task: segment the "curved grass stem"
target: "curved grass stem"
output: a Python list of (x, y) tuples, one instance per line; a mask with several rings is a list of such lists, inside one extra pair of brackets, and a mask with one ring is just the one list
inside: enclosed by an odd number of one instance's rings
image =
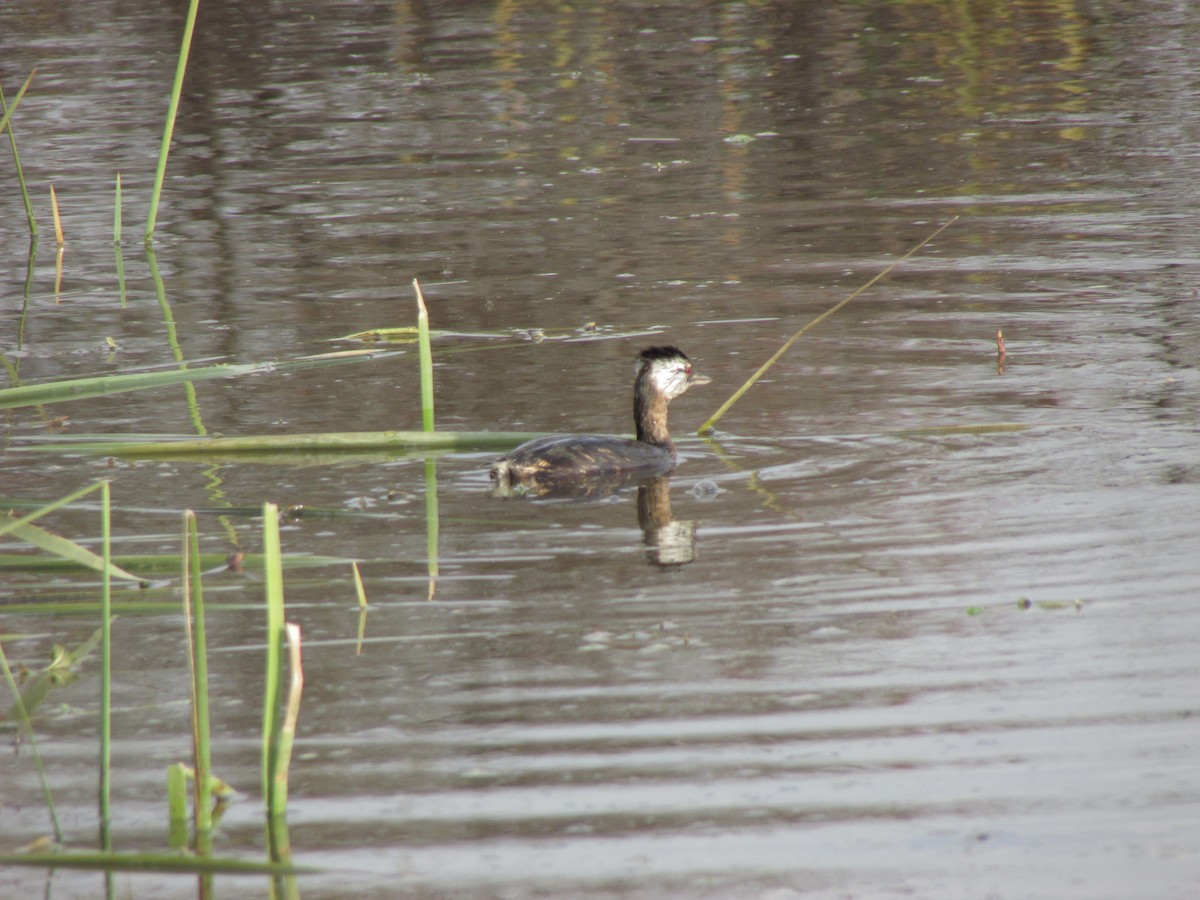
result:
[(808, 323), (791, 336), (776, 353), (761, 366), (696, 432), (699, 436), (708, 431), (733, 405), (739, 399), (787, 352), (802, 335), (841, 309), (884, 278), (899, 265), (911, 257), (957, 220), (959, 216), (955, 215), (903, 255), (838, 303)]

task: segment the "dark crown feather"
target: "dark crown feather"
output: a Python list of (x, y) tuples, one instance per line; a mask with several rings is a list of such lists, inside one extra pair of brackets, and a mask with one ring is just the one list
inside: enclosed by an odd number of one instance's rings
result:
[(675, 359), (680, 359), (686, 362), (690, 362), (689, 358), (678, 347), (667, 345), (655, 346), (647, 348), (639, 354), (639, 359), (646, 362), (665, 361)]

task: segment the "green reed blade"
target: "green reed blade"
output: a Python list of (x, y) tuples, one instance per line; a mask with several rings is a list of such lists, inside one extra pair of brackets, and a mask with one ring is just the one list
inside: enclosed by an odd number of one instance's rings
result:
[(356, 633), (355, 656), (361, 656), (363, 651), (363, 646), (365, 635), (367, 617), (369, 610), (365, 606), (359, 610), (358, 624)]
[(120, 242), (114, 242), (115, 267), (118, 285), (118, 296), (121, 309), (126, 307), (126, 281), (122, 248)]
[[(294, 623), (285, 623), (289, 663), (289, 685), (285, 711), (281, 723), (277, 742), (274, 749), (272, 803), (272, 810), (267, 819), (268, 843), (271, 861), (278, 863), (292, 863), (292, 852), (286, 817), (286, 810), (288, 791), (288, 776), (303, 686), (303, 672), (301, 658), (301, 636), (299, 626)], [(299, 888), (295, 878), (281, 875), (274, 879), (272, 896), (281, 900), (300, 900)]]
[(5, 680), (14, 699), (14, 707), (31, 747), (35, 768), (38, 773), (56, 842), (62, 843), (63, 833), (44, 768), (35, 734), (29, 716), (29, 710), (13, 675), (1, 642), (0, 643), (0, 667), (2, 667)]
[(413, 278), (413, 284), (416, 294), (418, 309), (418, 338), (420, 369), (420, 384), (423, 428), (425, 432), (434, 432), (434, 403), (432, 358), (428, 312), (418, 279)]
[(303, 687), (303, 676), (300, 627), (294, 623), (286, 623), (285, 632), (287, 641), (289, 678), (287, 696), (275, 753), (272, 798), (277, 815), (283, 815), (286, 810), (288, 795), (288, 780), (292, 749), (294, 743)]
[[(38, 238), (37, 234), (31, 234), (25, 269), (25, 276), (23, 285), (21, 310), (15, 330), (15, 343), (18, 350), (23, 349), (25, 333), (30, 311), (30, 303), (33, 296), (33, 286), (37, 270)], [(4, 361), (5, 368), (13, 384), (20, 384), (18, 365), (10, 364), (6, 357)]]
[(8, 530), (12, 535), (60, 558), (68, 560), (76, 565), (100, 572), (108, 576), (140, 583), (141, 578), (114, 565), (103, 557), (68, 539), (52, 533), (35, 524), (27, 523)]
[(19, 527), (84, 497), (89, 494), (100, 489), (101, 482), (77, 490), (63, 497), (39, 507), (33, 512), (19, 518), (4, 520), (0, 525), (0, 536), (7, 534)]
[[(84, 602), (61, 601), (50, 599), (24, 603), (4, 603), (4, 613), (34, 616), (71, 616), (95, 614), (99, 605), (99, 600)], [(177, 614), (179, 610), (178, 598), (153, 602), (135, 600), (125, 601), (115, 598), (112, 605), (114, 614), (163, 616)], [(209, 610), (218, 609), (222, 611), (239, 612), (258, 611), (262, 603), (211, 603), (207, 605)], [(144, 596), (146, 591), (131, 589), (126, 593), (130, 596)]]
[[(20, 701), (26, 713), (31, 717), (54, 689), (71, 682), (86, 661), (99, 645), (102, 637), (102, 628), (97, 628), (90, 637), (71, 650), (56, 644), (53, 658), (48, 664), (28, 679), (21, 690)], [(94, 601), (82, 612), (95, 614), (99, 606), (98, 601)], [(11, 709), (4, 718), (13, 718), (15, 713)], [(4, 608), (7, 613), (13, 608), (6, 604)]]
[(181, 763), (174, 763), (167, 767), (168, 838), (168, 846), (181, 854), (189, 850), (187, 811), (188, 768)]
[[(268, 819), (283, 812), (277, 805), (274, 791), (276, 754), (281, 726), (282, 687), (281, 682), (282, 648), (285, 622), (278, 506), (264, 502), (262, 533), (265, 562), (266, 636), (267, 642), (262, 745), (262, 791)], [(268, 828), (268, 842), (272, 836)]]
[(805, 333), (838, 311), (889, 274), (894, 269), (912, 256), (957, 220), (959, 216), (955, 215), (903, 255), (835, 305), (808, 323), (791, 336), (775, 354), (769, 359), (697, 430), (696, 434), (701, 435), (710, 429), (794, 344)]
[(356, 350), (330, 354), (321, 354), (280, 361), (236, 364), (224, 363), (185, 369), (166, 369), (158, 371), (87, 377), (0, 389), (0, 410), (84, 399), (126, 392), (165, 387), (188, 382), (263, 374), (374, 359), (391, 354), (386, 351)]
[(183, 856), (177, 854), (79, 851), (66, 851), (55, 853), (0, 854), (0, 866), (44, 867), (50, 869), (92, 870), (114, 872), (140, 872), (280, 875), (314, 873), (322, 871), (312, 867), (299, 867), (287, 864), (243, 860), (234, 858)]
[(37, 72), (36, 66), (27, 78), (15, 96), (11, 106), (6, 104), (0, 117), (0, 133), (7, 127), (12, 116), (15, 112)]
[(31, 236), (36, 238), (38, 231), (34, 214), (17, 147), (14, 131), (9, 123), (10, 118), (36, 73), (34, 69), (17, 95), (11, 108), (6, 103), (2, 88), (0, 88), (0, 111), (3, 115), (0, 119), (0, 133), (7, 125), (10, 146), (19, 185), (27, 217), (27, 223)]
[[(33, 557), (27, 554), (0, 553), (0, 571), (53, 572), (76, 568), (78, 564), (68, 559), (41, 557)], [(113, 557), (115, 567), (135, 568), (144, 573), (165, 572), (175, 573), (179, 571), (182, 559), (179, 554), (145, 554)], [(284, 564), (287, 568), (324, 567), (342, 564), (350, 560), (344, 557), (320, 556), (305, 554), (289, 554)], [(206, 571), (228, 563), (227, 553), (205, 553), (200, 556), (201, 569)], [(248, 572), (260, 570), (264, 567), (261, 554), (245, 554), (240, 561), (241, 570)], [(322, 516), (319, 508), (305, 507), (305, 517)], [(334, 510), (339, 516), (348, 511)], [(4, 610), (8, 611), (10, 607), (5, 605)]]
[(117, 173), (115, 184), (113, 243), (120, 244), (122, 237), (122, 189), (120, 173)]
[(106, 480), (101, 482), (102, 513), (101, 534), (103, 567), (102, 572), (101, 602), (100, 681), (100, 720), (99, 725), (100, 757), (99, 812), (100, 848), (105, 851), (112, 850), (110, 805), (111, 783), (111, 625), (112, 619), (111, 596), (111, 584), (110, 483)]
[(211, 772), (211, 745), (205, 615), (201, 576), (197, 521), (193, 510), (184, 512), (183, 581), (185, 631), (187, 635), (189, 667), (191, 684), (194, 766), (194, 817), (196, 852), (202, 855), (210, 855), (212, 851), (212, 831), (210, 778)]
[(61, 283), (61, 266), (62, 250), (65, 244), (65, 240), (56, 192), (52, 183), (50, 186), (50, 192), (52, 216), (57, 245), (59, 249), (59, 276), (56, 280), (56, 297), (59, 293), (59, 287)]
[(359, 566), (357, 561), (352, 561), (352, 568), (357, 598), (360, 610), (365, 610), (368, 605), (365, 589)]
[(179, 104), (199, 2), (199, 0), (190, 1), (170, 99), (156, 170), (144, 240), (148, 243), (152, 241), (156, 225), (158, 207), (165, 175), (166, 166), (178, 111)]
[(200, 438), (183, 438), (176, 440), (140, 440), (135, 436), (96, 437), (67, 443), (33, 444), (21, 447), (20, 451), (94, 453), (131, 458), (234, 456), (279, 453), (323, 453), (409, 451), (442, 451), (467, 452), (508, 450), (543, 434), (534, 432), (453, 432), (390, 431), (386, 432), (357, 432)]

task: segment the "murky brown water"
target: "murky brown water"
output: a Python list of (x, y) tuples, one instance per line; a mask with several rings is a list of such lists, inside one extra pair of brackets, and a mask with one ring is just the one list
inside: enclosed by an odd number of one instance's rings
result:
[[(119, 553), (173, 551), (182, 508), (250, 510), (268, 499), (309, 510), (283, 532), (287, 552), (360, 558), (371, 606), (363, 655), (354, 655), (358, 611), (345, 565), (297, 571), (287, 583), (293, 618), (304, 626), (307, 682), (289, 817), (297, 861), (328, 869), (302, 882), (303, 897), (473, 896), (752, 897), (1186, 897), (1200, 880), (1197, 682), (1200, 582), (1198, 407), (1200, 109), (1193, 64), (1199, 30), (1187, 5), (1110, 3), (256, 4), (204, 3), (160, 224), (157, 259), (170, 307), (160, 308), (141, 245), (126, 241), (123, 303), (111, 245), (113, 177), (124, 176), (126, 235), (141, 232), (181, 17), (152, 2), (66, 6), (11, 0), (0, 6), (0, 76), (9, 98), (36, 63), (40, 67), (15, 123), (44, 234), (23, 308), (27, 239), (10, 161), (0, 165), (0, 348), (23, 381), (174, 366), (168, 317), (185, 359), (251, 362), (323, 351), (348, 332), (413, 322), (410, 278), (422, 278), (437, 329), (601, 329), (576, 341), (468, 340), (436, 345), (439, 427), (471, 430), (628, 431), (630, 360), (646, 343), (677, 342), (714, 381), (672, 404), (676, 433), (693, 430), (786, 338), (956, 214), (962, 217), (922, 253), (803, 339), (721, 422), (714, 440), (682, 439), (684, 462), (668, 486), (672, 520), (695, 525), (693, 561), (654, 566), (632, 492), (586, 503), (501, 501), (487, 495), (485, 455), (452, 455), (438, 460), (439, 576), (429, 603), (423, 461), (390, 457), (263, 463), (137, 462), (7, 451), (0, 458), (3, 497), (46, 502), (101, 477), (112, 478)], [(281, 433), (419, 428), (415, 353), (369, 363), (197, 385), (194, 404), (181, 387), (4, 414), (8, 448), (46, 438), (46, 419), (69, 414), (69, 433)], [(117, 622), (116, 846), (129, 850), (164, 846), (163, 767), (187, 754), (186, 675), (178, 616), (124, 616)], [(246, 793), (225, 818), (219, 849), (251, 858), (262, 846), (257, 787), (261, 614), (230, 611), (211, 618), (218, 772)], [(95, 680), (88, 671), (44, 711), (39, 733), (56, 800), (76, 847), (95, 840)], [(9, 851), (48, 831), (32, 765), (23, 751), (0, 761), (0, 843)], [(0, 623), (9, 657), (32, 664), (91, 633), (95, 617), (8, 615)], [(204, 516), (206, 549), (258, 548), (256, 520)], [(0, 600), (57, 597), (81, 580), (12, 574)], [(118, 877), (124, 896), (189, 896), (192, 880)], [(213, 576), (209, 602), (257, 602), (256, 575)], [(57, 298), (47, 190), (55, 184), (69, 240)], [(99, 876), (57, 874), (52, 897), (94, 897)], [(73, 511), (46, 523), (70, 535), (95, 535), (95, 513)], [(41, 891), (42, 875), (1, 873), (2, 892)], [(261, 882), (228, 881), (222, 897), (265, 893)], [(993, 336), (1001, 327), (1010, 352), (999, 374)], [(1014, 422), (1025, 430), (930, 431)]]

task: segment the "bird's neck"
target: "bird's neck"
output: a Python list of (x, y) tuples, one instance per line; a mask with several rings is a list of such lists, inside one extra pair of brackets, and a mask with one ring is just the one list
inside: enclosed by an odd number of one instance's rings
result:
[(639, 441), (662, 447), (673, 452), (674, 448), (668, 431), (667, 416), (668, 399), (661, 393), (653, 390), (640, 383), (634, 393), (634, 414), (637, 437)]

